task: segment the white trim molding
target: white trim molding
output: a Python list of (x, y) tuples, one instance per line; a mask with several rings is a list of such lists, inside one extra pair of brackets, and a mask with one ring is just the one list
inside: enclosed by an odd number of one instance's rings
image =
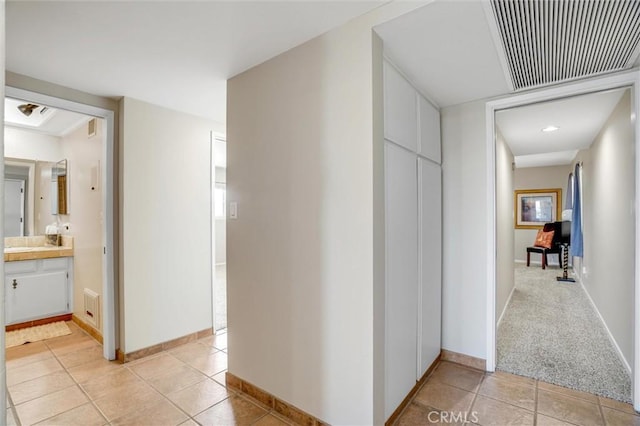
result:
[[(621, 72), (531, 91), (486, 102), (486, 115), (487, 193), (488, 231), (490, 236), (487, 240), (487, 293), (486, 358), (488, 371), (495, 371), (496, 359), (496, 323), (495, 319), (496, 289), (496, 201), (495, 112), (499, 110), (573, 96), (624, 87), (630, 87), (632, 91), (631, 117), (635, 140), (635, 151), (640, 154), (640, 122), (637, 118), (637, 104), (640, 97), (640, 71), (635, 69), (629, 71)], [(634, 204), (636, 213), (635, 218), (635, 279), (634, 332), (633, 387), (633, 403), (635, 411), (640, 411), (640, 243), (640, 218), (638, 204), (640, 197), (636, 197)], [(640, 188), (640, 155), (638, 153), (635, 158), (636, 169), (635, 182), (636, 188)]]

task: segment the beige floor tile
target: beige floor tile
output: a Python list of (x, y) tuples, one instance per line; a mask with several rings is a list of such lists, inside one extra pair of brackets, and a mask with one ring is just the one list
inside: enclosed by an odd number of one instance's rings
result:
[(68, 371), (75, 380), (79, 383), (84, 383), (95, 378), (112, 373), (125, 367), (117, 361), (109, 361), (105, 359), (99, 359), (94, 361), (88, 362), (68, 369)]
[(47, 358), (53, 357), (53, 353), (49, 349), (44, 342), (40, 341), (13, 347), (7, 348), (5, 353), (7, 368), (17, 367)]
[(482, 379), (484, 374), (482, 372), (470, 369), (448, 362), (441, 362), (431, 376), (429, 380), (436, 381), (460, 388), (468, 391), (475, 392)]
[(165, 395), (171, 392), (178, 391), (198, 382), (205, 380), (207, 376), (187, 365), (181, 365), (179, 367), (169, 370), (164, 374), (148, 380), (148, 383), (161, 393)]
[(210, 377), (214, 380), (220, 384), (226, 387), (226, 371), (228, 370), (225, 370), (212, 376)]
[(128, 368), (144, 379), (147, 380), (165, 374), (167, 370), (173, 369), (185, 364), (169, 354), (163, 353), (162, 354), (148, 358), (144, 358), (131, 364)]
[(522, 385), (527, 385), (535, 387), (536, 383), (535, 379), (518, 375), (508, 373), (500, 371), (496, 371), (493, 373), (486, 373), (486, 376), (502, 380), (506, 380)]
[(254, 423), (252, 425), (261, 426), (288, 426), (292, 423), (287, 422), (282, 419), (271, 414), (267, 414)]
[(538, 384), (538, 388), (546, 391), (550, 391), (559, 393), (576, 398), (578, 398), (597, 404), (598, 402), (598, 397), (595, 395), (555, 385), (540, 381)]
[(560, 393), (551, 392), (540, 389), (538, 391), (538, 402), (537, 411), (542, 414), (575, 424), (581, 424), (593, 426), (604, 424), (600, 412), (598, 405), (589, 402), (583, 399), (574, 398)]
[(534, 412), (499, 401), (480, 395), (479, 394), (472, 407), (470, 420), (475, 423), (478, 423), (484, 426), (496, 426), (517, 425), (522, 426), (529, 425), (534, 426)]
[(66, 371), (61, 370), (54, 373), (7, 387), (14, 404), (19, 404), (63, 389), (76, 384)]
[(106, 417), (110, 421), (123, 416), (138, 409), (143, 406), (160, 402), (164, 398), (148, 385), (144, 383), (134, 383), (121, 391), (109, 393), (105, 396), (94, 401), (96, 405)]
[(127, 388), (135, 384), (144, 382), (140, 378), (126, 368), (122, 368), (110, 374), (104, 375), (88, 381), (82, 384), (81, 386), (91, 399), (94, 400), (102, 398), (113, 393), (120, 393), (125, 392)]
[(413, 402), (408, 405), (396, 422), (396, 426), (403, 426), (426, 425), (433, 423), (439, 418), (439, 413), (434, 409)]
[(88, 403), (42, 421), (37, 425), (49, 425), (54, 426), (58, 425), (71, 426), (97, 426), (106, 425), (107, 421), (91, 403)]
[(182, 423), (178, 426), (201, 426), (198, 423), (191, 419), (189, 419), (183, 423)]
[(97, 341), (91, 337), (85, 334), (74, 334), (52, 339), (45, 341), (46, 345), (58, 356), (59, 356), (93, 346), (100, 345)]
[(163, 398), (162, 400), (145, 406), (116, 419), (111, 422), (111, 426), (123, 426), (128, 425), (132, 426), (147, 425), (178, 425), (189, 419), (185, 414)]
[(210, 379), (206, 380), (195, 384), (179, 391), (168, 394), (167, 397), (183, 410), (191, 416), (195, 415), (227, 398), (230, 395), (224, 387)]
[(19, 420), (22, 425), (31, 425), (59, 414), (89, 402), (84, 393), (76, 386), (67, 388), (21, 404), (16, 405)]
[(12, 386), (16, 384), (54, 373), (63, 369), (59, 362), (54, 358), (47, 358), (41, 361), (10, 369), (7, 369), (7, 386)]
[(470, 392), (435, 381), (429, 380), (417, 393), (414, 400), (426, 406), (446, 411), (460, 411), (464, 412), (468, 411), (474, 398), (474, 394)]
[(103, 359), (103, 350), (102, 346), (96, 345), (92, 345), (90, 346), (76, 351), (70, 352), (66, 354), (58, 356), (58, 359), (62, 365), (66, 368), (70, 368), (89, 362), (101, 359)]
[(171, 350), (170, 353), (175, 357), (184, 362), (190, 361), (199, 357), (208, 355), (217, 351), (218, 350), (213, 347), (195, 342), (183, 345)]
[(635, 414), (635, 410), (631, 404), (625, 403), (615, 400), (607, 398), (602, 397), (598, 397), (600, 403), (603, 407), (607, 407), (633, 414)]
[(478, 393), (488, 397), (532, 411), (535, 409), (535, 387), (530, 385), (523, 385), (519, 384), (515, 381), (504, 380), (493, 377), (486, 377), (479, 388)]
[(6, 425), (9, 426), (17, 426), (17, 423), (15, 418), (13, 414), (13, 410), (11, 409), (7, 409), (6, 412)]
[(606, 407), (602, 407), (603, 412), (607, 426), (640, 426), (640, 416), (620, 411)]
[(199, 414), (195, 419), (198, 423), (205, 425), (250, 425), (268, 412), (238, 395), (233, 395), (228, 398)]
[(199, 370), (208, 376), (211, 376), (226, 370), (227, 368), (227, 354), (223, 352), (219, 351), (212, 354), (204, 356), (199, 357), (192, 360), (186, 363)]
[(550, 417), (546, 416), (542, 414), (538, 413), (536, 419), (536, 426), (574, 426), (573, 424), (569, 423)]

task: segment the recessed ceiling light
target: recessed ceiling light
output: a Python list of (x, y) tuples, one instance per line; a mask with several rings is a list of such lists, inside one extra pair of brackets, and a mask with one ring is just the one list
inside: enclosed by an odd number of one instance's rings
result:
[(553, 132), (559, 130), (559, 127), (553, 126), (554, 125), (550, 125), (546, 127), (542, 129), (541, 128), (542, 132)]

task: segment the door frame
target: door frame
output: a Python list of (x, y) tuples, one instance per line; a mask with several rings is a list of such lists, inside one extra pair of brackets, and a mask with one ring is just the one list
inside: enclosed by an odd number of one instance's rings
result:
[[(537, 90), (527, 92), (487, 102), (485, 106), (487, 185), (487, 228), (488, 232), (486, 257), (487, 267), (486, 332), (486, 371), (495, 372), (496, 360), (496, 272), (497, 245), (496, 236), (496, 164), (495, 111), (503, 109), (617, 88), (628, 87), (631, 91), (631, 113), (632, 126), (635, 142), (635, 180), (636, 192), (640, 185), (640, 122), (637, 118), (638, 109), (637, 104), (640, 99), (640, 70), (632, 70)], [(635, 215), (635, 274), (634, 297), (634, 347), (632, 379), (633, 406), (636, 411), (640, 411), (640, 214), (639, 203), (640, 197), (636, 196), (634, 201)]]
[(102, 156), (105, 166), (105, 172), (102, 178), (103, 198), (103, 204), (104, 208), (102, 234), (104, 247), (103, 254), (102, 290), (103, 336), (103, 357), (113, 361), (116, 357), (117, 342), (116, 335), (116, 299), (115, 276), (116, 278), (114, 237), (116, 231), (114, 213), (115, 139), (115, 111), (82, 103), (43, 94), (7, 85), (5, 89), (5, 97), (13, 97), (36, 103), (104, 119), (105, 123), (105, 140)]

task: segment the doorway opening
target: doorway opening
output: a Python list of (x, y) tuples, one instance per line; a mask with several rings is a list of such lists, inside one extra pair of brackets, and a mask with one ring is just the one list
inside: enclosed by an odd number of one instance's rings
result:
[[(496, 178), (497, 166), (496, 162), (497, 144), (495, 132), (495, 112), (508, 108), (555, 100), (613, 89), (630, 88), (630, 108), (631, 112), (630, 143), (636, 152), (640, 143), (638, 123), (635, 119), (635, 107), (638, 96), (638, 73), (628, 72), (614, 75), (515, 96), (487, 103), (486, 113), (487, 133), (487, 173), (489, 197), (488, 207), (491, 219), (489, 225), (490, 235), (495, 236), (488, 243), (488, 269), (487, 330), (487, 370), (494, 371), (496, 367), (496, 320), (501, 314), (497, 299), (497, 284), (500, 265), (497, 262), (500, 255), (496, 256), (498, 222)], [(638, 323), (638, 292), (639, 284), (637, 267), (638, 263), (638, 216), (630, 206), (637, 204), (637, 200), (628, 200), (624, 210), (634, 212), (631, 221), (635, 231), (627, 230), (632, 237), (630, 258), (633, 266), (629, 285), (631, 289), (629, 298), (633, 301), (630, 315), (633, 319), (632, 323), (627, 319), (624, 330), (631, 336), (631, 342), (627, 345), (630, 349), (626, 351), (628, 362), (632, 367), (632, 398), (636, 411), (640, 405), (638, 386), (640, 382), (638, 372), (638, 327), (633, 325)], [(631, 159), (634, 167), (629, 178), (635, 186), (639, 180), (638, 160), (637, 156)], [(613, 320), (607, 318), (605, 322), (613, 330), (616, 326)], [(600, 296), (591, 294), (594, 300)], [(581, 275), (582, 269), (578, 268), (577, 272)], [(601, 311), (607, 310), (602, 306)], [(589, 261), (593, 261), (593, 254)], [(601, 314), (604, 318), (607, 314)]]
[[(6, 107), (6, 114), (17, 112), (25, 117), (38, 115), (39, 124), (21, 123), (20, 118), (7, 120), (10, 124), (5, 127), (5, 160), (10, 164), (28, 165), (30, 169), (24, 206), (25, 211), (23, 236), (42, 237), (58, 236), (55, 240), (58, 245), (75, 244), (68, 270), (68, 283), (67, 312), (87, 321), (89, 328), (94, 328), (103, 341), (102, 356), (110, 361), (116, 358), (115, 271), (114, 240), (114, 157), (115, 111), (50, 96), (14, 87), (6, 87), (5, 93), (8, 100), (16, 100), (17, 108)], [(91, 311), (84, 308), (91, 305)], [(24, 105), (34, 106), (25, 109)]]
[(212, 185), (213, 195), (213, 208), (214, 234), (213, 239), (214, 243), (213, 300), (213, 329), (217, 333), (227, 328), (227, 301), (226, 297), (227, 291), (226, 266), (226, 220), (227, 214), (226, 201), (226, 186), (227, 148), (225, 136), (220, 135), (216, 135), (213, 141), (213, 156), (212, 163), (214, 167), (212, 175), (213, 179)]

